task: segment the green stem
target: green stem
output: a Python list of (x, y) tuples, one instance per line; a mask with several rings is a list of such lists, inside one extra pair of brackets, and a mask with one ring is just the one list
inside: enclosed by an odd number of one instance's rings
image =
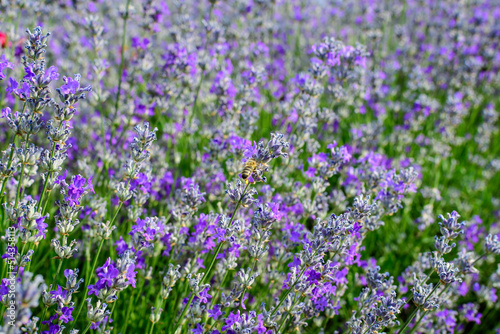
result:
[[(204, 284), (204, 283), (208, 277), (215, 263), (217, 257), (225, 241), (222, 241), (219, 245), (214, 255), (210, 264), (201, 281), (200, 284)], [(236, 205), (230, 220), (228, 227), (231, 227), (236, 215), (238, 209), (243, 199), (246, 194), (249, 187), (251, 183), (247, 183), (247, 184), (239, 200)]]
[[(38, 272), (36, 271), (46, 263), (47, 259), (50, 255), (50, 252), (44, 252), (44, 253), (40, 259), (37, 259), (36, 264), (35, 262), (33, 270), (32, 272)], [(35, 261), (30, 261), (30, 263), (33, 262)], [(38, 249), (38, 246), (37, 247)]]
[[(305, 271), (308, 267), (307, 265), (304, 265), (304, 267), (292, 286), (287, 290), (285, 294), (281, 299), (279, 303), (275, 309), (274, 307), (274, 309), (270, 316), (272, 316), (277, 312), (279, 308), (292, 290), (296, 285), (299, 281)], [(322, 245), (319, 247), (317, 248), (320, 249), (326, 242), (325, 240)], [(317, 251), (316, 249), (312, 257), (313, 257), (316, 255)]]
[[(219, 244), (208, 268), (204, 275), (199, 284), (201, 285), (205, 282), (211, 271), (215, 263), (217, 257), (225, 241), (219, 242)], [(175, 326), (174, 333), (178, 330), (185, 315), (196, 294), (192, 293), (190, 298), (186, 304)], [(247, 183), (241, 196), (235, 207), (230, 221), (228, 226), (231, 227), (232, 224), (236, 215), (236, 213), (251, 183)]]
[[(123, 202), (120, 202), (120, 203), (116, 211), (115, 212), (110, 225), (110, 229), (114, 224), (115, 220), (123, 204)], [(128, 187), (128, 184), (127, 185)]]
[(91, 243), (90, 240), (87, 240), (86, 251), (85, 250), (86, 261), (84, 270), (85, 274), (84, 278), (88, 278), (90, 274), (90, 247)]

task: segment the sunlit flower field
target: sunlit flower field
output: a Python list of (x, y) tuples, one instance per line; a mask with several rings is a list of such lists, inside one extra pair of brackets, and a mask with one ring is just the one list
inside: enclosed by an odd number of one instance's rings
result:
[(128, 333), (251, 334), (500, 333), (500, 2), (493, 0), (410, 0), (406, 1), (344, 0), (0, 0), (0, 174), (1, 334)]

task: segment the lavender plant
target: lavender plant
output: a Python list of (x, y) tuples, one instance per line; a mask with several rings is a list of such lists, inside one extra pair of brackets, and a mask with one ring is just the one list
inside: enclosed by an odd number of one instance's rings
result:
[(0, 2), (0, 119), (1, 333), (192, 333), (196, 334), (275, 333), (500, 333), (497, 319), (500, 282), (499, 153), (498, 109), (500, 56), (498, 38), (499, 6), (493, 2), (419, 1), (187, 1), (128, 0), (119, 4), (103, 1), (32, 1)]

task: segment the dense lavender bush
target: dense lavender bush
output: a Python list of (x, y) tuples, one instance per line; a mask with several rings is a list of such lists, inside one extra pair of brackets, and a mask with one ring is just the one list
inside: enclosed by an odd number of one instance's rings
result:
[(158, 0), (88, 1), (0, 0), (0, 208), (2, 271), (0, 290), (2, 319), (0, 333), (191, 333), (195, 334), (238, 333), (499, 333), (500, 243), (500, 140), (498, 114), (500, 106), (500, 5), (495, 1), (332, 1), (304, 0), (162, 1)]

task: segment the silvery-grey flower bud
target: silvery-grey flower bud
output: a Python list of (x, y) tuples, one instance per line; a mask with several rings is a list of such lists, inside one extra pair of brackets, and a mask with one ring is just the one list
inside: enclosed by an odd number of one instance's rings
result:
[(30, 230), (36, 227), (36, 220), (41, 218), (42, 217), (40, 213), (41, 212), (36, 211), (37, 201), (33, 200), (27, 200), (27, 201), (21, 204), (20, 207), (22, 212), (21, 221), (21, 225)]
[[(81, 206), (71, 205), (65, 201), (56, 201), (55, 204), (59, 207), (59, 211), (56, 217), (61, 218), (59, 219), (71, 221), (76, 220), (80, 212), (83, 208)], [(75, 223), (76, 226), (79, 223)]]
[[(9, 258), (10, 261), (13, 261), (14, 265), (20, 267), (25, 267), (31, 260), (31, 256), (32, 256), (34, 252), (33, 250), (29, 250), (27, 253), (22, 256), (21, 255), (19, 252), (10, 257)], [(13, 254), (9, 253), (7, 254), (11, 255)]]

